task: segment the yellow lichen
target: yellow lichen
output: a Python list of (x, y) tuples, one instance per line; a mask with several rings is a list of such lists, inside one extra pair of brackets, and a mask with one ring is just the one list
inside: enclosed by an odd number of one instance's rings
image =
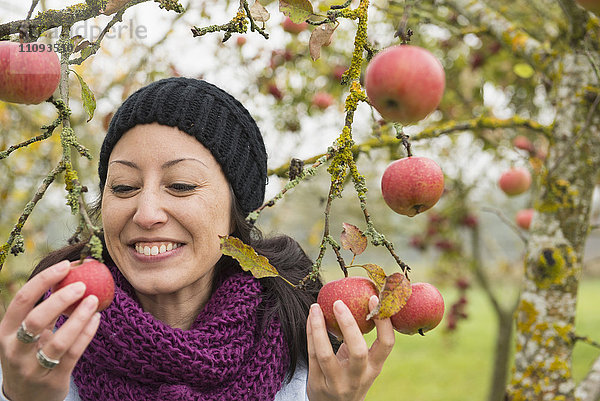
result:
[(520, 304), (517, 311), (518, 316), (517, 323), (517, 327), (520, 332), (530, 332), (531, 327), (536, 321), (538, 313), (534, 306), (531, 302), (525, 300), (521, 300)]

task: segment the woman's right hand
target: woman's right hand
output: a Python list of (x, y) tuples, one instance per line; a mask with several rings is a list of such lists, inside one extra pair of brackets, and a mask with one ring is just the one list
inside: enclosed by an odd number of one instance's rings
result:
[[(12, 401), (63, 401), (69, 391), (70, 377), (75, 365), (96, 333), (101, 315), (97, 312), (98, 298), (92, 294), (85, 298), (61, 327), (53, 333), (54, 325), (59, 316), (72, 304), (81, 299), (85, 291), (85, 286), (82, 282), (73, 283), (53, 293), (36, 307), (35, 304), (48, 290), (60, 282), (70, 271), (70, 261), (63, 261), (46, 269), (24, 284), (11, 301), (0, 324), (0, 358), (3, 375), (3, 390), (6, 397)], [(28, 332), (34, 335), (40, 334), (39, 340), (27, 343), (17, 338), (17, 332), (23, 322)], [(39, 349), (49, 358), (61, 361), (51, 370), (41, 365), (36, 355)]]

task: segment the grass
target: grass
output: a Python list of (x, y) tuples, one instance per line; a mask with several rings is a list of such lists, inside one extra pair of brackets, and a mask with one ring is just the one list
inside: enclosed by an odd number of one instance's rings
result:
[[(427, 401), (481, 401), (486, 400), (493, 367), (493, 353), (496, 331), (496, 320), (490, 305), (482, 292), (478, 290), (471, 290), (469, 294), (468, 319), (460, 322), (456, 332), (449, 334), (443, 329), (444, 322), (436, 329), (428, 333), (425, 337), (396, 334), (396, 344), (392, 353), (387, 359), (382, 372), (368, 393), (366, 401), (396, 400)], [(595, 341), (600, 342), (600, 319), (598, 319), (598, 306), (600, 302), (600, 280), (582, 280), (577, 311), (577, 334), (589, 336)], [(599, 349), (583, 343), (576, 343), (573, 358), (573, 374), (576, 382), (583, 378), (594, 360), (600, 353)], [(455, 298), (453, 291), (442, 291), (448, 304)], [(367, 335), (367, 339), (372, 342), (376, 335), (374, 331)]]

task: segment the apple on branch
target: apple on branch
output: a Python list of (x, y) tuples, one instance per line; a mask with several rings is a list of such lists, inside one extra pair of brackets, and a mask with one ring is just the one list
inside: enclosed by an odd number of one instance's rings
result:
[(530, 209), (524, 209), (517, 212), (515, 219), (518, 226), (525, 230), (528, 230), (531, 224), (534, 212), (534, 209), (528, 208)]
[(523, 193), (529, 189), (532, 180), (531, 175), (528, 169), (521, 167), (515, 167), (503, 173), (500, 178), (498, 182), (499, 186), (503, 192), (510, 196), (515, 196)]
[(321, 91), (314, 94), (311, 100), (312, 105), (320, 109), (320, 110), (324, 110), (326, 109), (333, 104), (335, 99), (334, 99), (333, 95), (330, 94), (326, 92)]
[[(19, 43), (7, 41), (0, 41), (0, 100), (8, 102), (27, 104), (38, 104), (48, 99), (54, 92), (58, 86), (60, 79), (60, 63), (57, 55), (53, 50), (48, 51), (48, 45), (41, 43)], [(43, 48), (44, 51), (38, 50)]]
[(349, 308), (363, 334), (370, 332), (375, 326), (373, 319), (366, 320), (369, 313), (369, 301), (372, 296), (379, 293), (375, 284), (368, 278), (356, 276), (351, 276), (329, 282), (324, 285), (319, 292), (317, 302), (322, 310), (328, 331), (340, 339), (342, 338), (342, 333), (333, 311), (333, 305), (335, 301), (340, 300)]
[(412, 292), (407, 302), (402, 309), (391, 317), (391, 321), (394, 329), (401, 333), (412, 335), (418, 333), (422, 335), (426, 332), (436, 327), (442, 320), (444, 313), (444, 301), (442, 295), (436, 287), (428, 283), (412, 283)]
[(394, 161), (385, 169), (381, 182), (381, 191), (386, 204), (397, 213), (412, 217), (433, 207), (444, 193), (444, 176), (440, 167), (432, 160), (428, 158), (411, 156)]
[(282, 22), (282, 28), (287, 32), (293, 34), (298, 34), (302, 32), (308, 28), (308, 23), (306, 22), (296, 23), (292, 21), (289, 17), (285, 17), (285, 18)]
[(384, 119), (405, 124), (415, 123), (423, 119), (438, 107), (443, 95), (445, 86), (445, 73), (439, 60), (428, 51), (418, 46), (406, 45), (398, 45), (382, 50), (374, 56), (367, 67), (365, 74), (365, 88), (371, 104), (381, 115)]

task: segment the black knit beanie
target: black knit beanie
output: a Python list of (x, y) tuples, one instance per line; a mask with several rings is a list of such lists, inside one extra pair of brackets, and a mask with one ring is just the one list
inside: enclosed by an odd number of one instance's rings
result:
[(216, 86), (201, 80), (178, 77), (159, 80), (138, 90), (128, 97), (113, 116), (108, 131), (101, 148), (98, 169), (101, 192), (104, 187), (107, 175), (109, 157), (115, 145), (125, 132), (137, 125), (156, 122), (163, 125), (177, 128), (196, 138), (210, 151), (220, 165), (246, 215), (263, 204), (267, 175), (266, 152), (261, 133), (254, 120), (244, 106), (232, 96)]

